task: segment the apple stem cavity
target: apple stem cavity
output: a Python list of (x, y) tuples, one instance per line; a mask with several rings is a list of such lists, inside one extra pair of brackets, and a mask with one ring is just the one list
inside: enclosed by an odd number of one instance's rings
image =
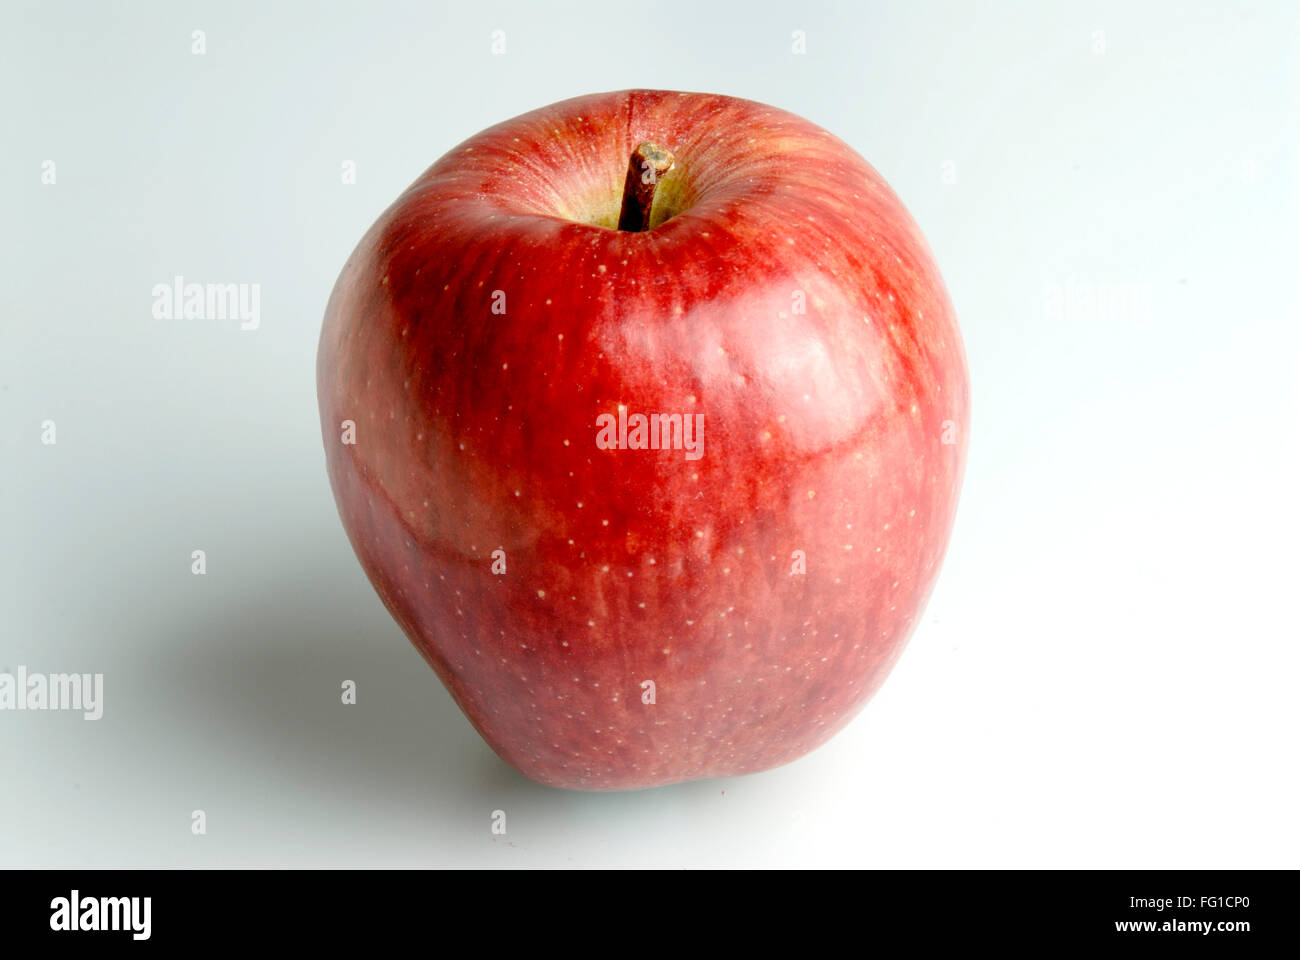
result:
[(620, 231), (641, 232), (649, 229), (651, 211), (659, 181), (674, 167), (675, 159), (670, 152), (651, 142), (642, 142), (632, 153), (629, 161), (618, 227)]

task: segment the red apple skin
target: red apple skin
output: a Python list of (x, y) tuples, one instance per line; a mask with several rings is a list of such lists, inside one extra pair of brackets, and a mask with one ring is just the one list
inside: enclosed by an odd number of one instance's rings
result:
[[(589, 790), (629, 789), (761, 771), (801, 757), (846, 725), (884, 680), (920, 617), (949, 538), (965, 458), (969, 395), (964, 353), (949, 299), (924, 237), (881, 176), (841, 140), (797, 116), (762, 104), (723, 96), (640, 90), (573, 98), (492, 127), (448, 152), (380, 217), (346, 264), (328, 304), (318, 356), (318, 387), (328, 471), (347, 535), (380, 597), (485, 741), (508, 763), (542, 784)], [(647, 232), (629, 233), (567, 219), (585, 212), (616, 217), (630, 151), (647, 139), (670, 149), (678, 163), (659, 188), (686, 209)], [(597, 417), (625, 405), (630, 413), (704, 414), (704, 455), (689, 461), (682, 450), (597, 449)], [(505, 573), (493, 573), (492, 552), (504, 550)], [(494, 290), (505, 293), (505, 313), (493, 313)], [(355, 443), (343, 442), (345, 419), (355, 422)]]

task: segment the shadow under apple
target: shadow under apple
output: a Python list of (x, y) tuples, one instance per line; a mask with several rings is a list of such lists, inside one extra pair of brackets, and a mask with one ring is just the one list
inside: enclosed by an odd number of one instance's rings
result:
[[(211, 779), (201, 794), (225, 798), (228, 818), (257, 828), (264, 840), (228, 850), (216, 862), (297, 864), (450, 865), (485, 862), (565, 864), (565, 837), (596, 828), (631, 837), (656, 824), (671, 836), (676, 822), (712, 805), (728, 782), (702, 781), (628, 793), (585, 793), (555, 789), (532, 782), (499, 759), (481, 739), (378, 600), (352, 555), (318, 532), (319, 547), (258, 561), (259, 583), (233, 584), (218, 594), (183, 607), (184, 620), (162, 627), (150, 668), (155, 714), (183, 749), (205, 751)], [(490, 826), (495, 809), (507, 813), (507, 836), (493, 837)], [(356, 682), (356, 704), (342, 703), (343, 682)], [(284, 572), (278, 582), (265, 582), (267, 569)], [(672, 860), (671, 846), (659, 852)]]

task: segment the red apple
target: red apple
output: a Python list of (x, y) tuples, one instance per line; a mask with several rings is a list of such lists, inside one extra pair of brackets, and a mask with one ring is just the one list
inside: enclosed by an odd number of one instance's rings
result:
[(477, 730), (505, 761), (544, 784), (598, 791), (755, 772), (797, 759), (844, 727), (882, 683), (919, 619), (949, 539), (967, 444), (968, 386), (961, 338), (940, 275), (920, 230), (879, 174), (840, 139), (795, 115), (754, 102), (714, 95), (636, 90), (573, 98), (492, 127), (449, 151), (382, 214), (345, 265), (327, 307), (318, 360), (319, 397), (329, 476), (347, 533), (378, 594)]

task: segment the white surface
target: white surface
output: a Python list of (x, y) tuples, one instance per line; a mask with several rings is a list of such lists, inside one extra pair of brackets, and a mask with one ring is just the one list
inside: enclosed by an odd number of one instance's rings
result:
[[(0, 668), (105, 673), (105, 718), (0, 711), (0, 865), (817, 865), (911, 867), (1300, 867), (1296, 593), (1300, 204), (1296, 187), (1299, 14), (1293, 4), (692, 4), (678, 12), (641, 4), (102, 4), (6, 3), (0, 24), (0, 77), (7, 96), (0, 164), (0, 457)], [(570, 95), (635, 86), (715, 91), (769, 102), (808, 117), (854, 145), (886, 176), (928, 235), (959, 313), (973, 377), (974, 433), (963, 501), (948, 560), (919, 632), (884, 690), (848, 730), (809, 758), (767, 774), (624, 795), (585, 795), (540, 788), (506, 768), (481, 742), (381, 606), (349, 549), (325, 479), (314, 392), (314, 354), (325, 299), (346, 256), (377, 214), (446, 149), (487, 125)], [(151, 287), (180, 274), (193, 281), (261, 283), (261, 329), (241, 332), (236, 321), (153, 320)], [(1129, 292), (1128, 303), (1061, 303), (1053, 292), (1087, 284)], [(337, 705), (343, 678), (359, 682), (359, 706)], [(492, 810), (508, 813), (507, 837), (489, 834)], [(194, 548), (208, 551), (208, 575), (190, 575)], [(207, 812), (208, 835), (190, 835), (192, 810)], [(207, 55), (191, 55), (191, 30), (207, 31)], [(39, 442), (44, 419), (57, 421), (57, 446)], [(807, 55), (790, 53), (793, 30), (807, 31)], [(506, 31), (507, 54), (490, 54), (492, 30)], [(357, 162), (357, 185), (339, 183), (343, 161)], [(58, 183), (41, 185), (42, 162), (53, 159)]]

